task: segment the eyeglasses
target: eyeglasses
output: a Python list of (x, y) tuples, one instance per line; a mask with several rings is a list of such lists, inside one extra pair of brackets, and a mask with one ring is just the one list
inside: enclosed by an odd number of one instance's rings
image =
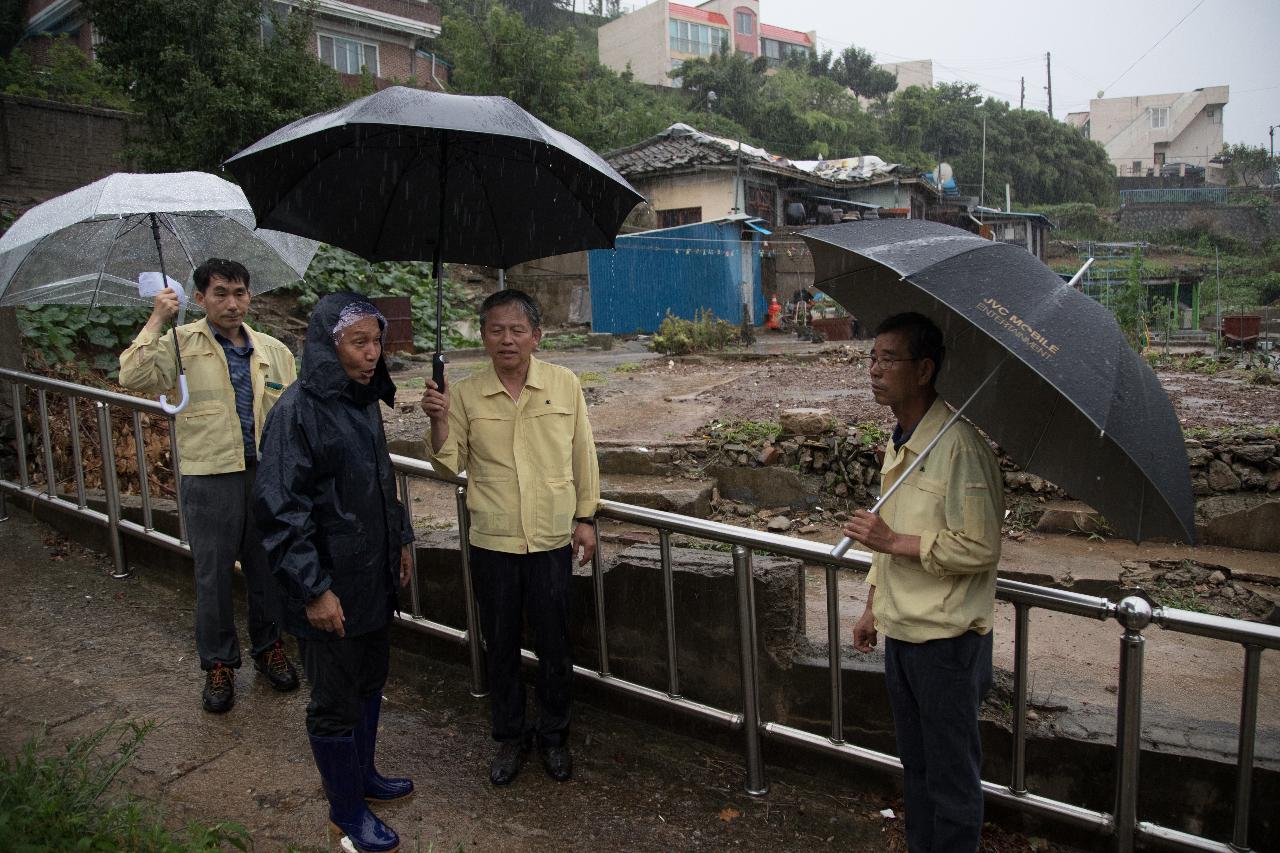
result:
[(868, 359), (868, 370), (873, 370), (879, 367), (884, 370), (889, 370), (896, 364), (900, 362), (909, 362), (922, 360), (918, 358), (909, 358), (879, 357), (875, 355), (871, 355)]

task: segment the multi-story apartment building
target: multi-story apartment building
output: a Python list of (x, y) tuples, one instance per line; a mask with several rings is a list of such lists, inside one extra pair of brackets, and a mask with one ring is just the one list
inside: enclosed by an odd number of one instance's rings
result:
[(726, 47), (752, 58), (763, 56), (772, 63), (781, 63), (794, 54), (813, 55), (818, 38), (815, 31), (801, 32), (771, 25), (760, 21), (758, 0), (708, 0), (696, 6), (658, 0), (603, 25), (598, 31), (600, 63), (620, 72), (630, 70), (637, 81), (653, 85), (677, 86), (678, 82), (669, 73), (687, 59), (708, 57)]
[[(317, 57), (346, 77), (356, 78), (365, 67), (381, 85), (393, 80), (404, 82), (412, 80), (421, 88), (441, 89), (448, 80), (448, 67), (435, 56), (430, 44), (440, 35), (440, 9), (426, 0), (314, 0)], [(25, 0), (25, 35), (67, 34), (87, 53), (92, 54), (94, 35), (80, 0)], [(303, 4), (298, 0), (274, 0), (270, 3), (279, 16)], [(263, 34), (269, 36), (270, 18), (264, 1)]]
[(1079, 128), (1085, 136), (1103, 145), (1119, 176), (1142, 176), (1156, 174), (1167, 164), (1184, 163), (1208, 169), (1212, 168), (1211, 159), (1221, 152), (1223, 145), (1223, 111), (1229, 99), (1229, 87), (1224, 85), (1202, 88), (1187, 92), (1127, 97), (1091, 99), (1089, 111), (1069, 113), (1065, 121)]

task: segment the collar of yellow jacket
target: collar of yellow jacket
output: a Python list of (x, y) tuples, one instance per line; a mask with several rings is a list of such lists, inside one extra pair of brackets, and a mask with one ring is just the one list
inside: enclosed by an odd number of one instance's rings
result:
[[(215, 336), (215, 332), (210, 326), (206, 317), (185, 325), (183, 328), (188, 330), (193, 334), (199, 334), (205, 337), (212, 346), (220, 347)], [(247, 322), (242, 322), (242, 327), (247, 335), (252, 338), (256, 333)], [(257, 351), (256, 345), (253, 351)]]
[(886, 459), (890, 461), (885, 471), (893, 471), (906, 458), (909, 450), (912, 459), (917, 458), (923, 449), (935, 438), (950, 416), (951, 410), (939, 395), (919, 423), (906, 443), (898, 450), (894, 450), (892, 439), (890, 439), (886, 448)]
[[(532, 356), (524, 385), (524, 386), (539, 389), (546, 388), (548, 365)], [(507, 393), (491, 361), (487, 366), (486, 371), (479, 379), (481, 393), (485, 396)]]

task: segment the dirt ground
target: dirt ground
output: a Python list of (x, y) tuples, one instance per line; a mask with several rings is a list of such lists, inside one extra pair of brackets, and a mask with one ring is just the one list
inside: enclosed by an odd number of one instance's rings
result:
[[(823, 406), (842, 422), (893, 425), (889, 411), (873, 402), (862, 357), (870, 342), (815, 345), (765, 336), (750, 352), (674, 359), (647, 352), (642, 342), (621, 342), (613, 352), (542, 353), (540, 357), (568, 366), (583, 378), (597, 442), (653, 447), (697, 438), (712, 420), (776, 420), (780, 409)], [(1032, 703), (1041, 715), (1074, 713), (1090, 719), (1114, 714), (1121, 628), (1082, 618), (1038, 611), (1033, 614), (1030, 653)], [(1021, 531), (1004, 542), (1001, 576), (1068, 587), (1078, 580), (1118, 580), (1123, 561), (1186, 558), (1280, 580), (1280, 555), (1218, 547), (1193, 548)], [(1238, 722), (1243, 655), (1235, 645), (1149, 629), (1145, 687), (1150, 713), (1171, 721), (1192, 719), (1219, 731), (1218, 746)], [(1185, 428), (1280, 427), (1280, 385), (1256, 385), (1238, 376), (1159, 370), (1158, 374)], [(1265, 654), (1259, 710), (1260, 758), (1280, 763), (1280, 660)], [(457, 527), (452, 489), (423, 481), (413, 488), (416, 523), (433, 527)], [(416, 406), (419, 369), (402, 375), (396, 415), (387, 420), (390, 435), (419, 438), (427, 422)], [(806, 581), (807, 633), (817, 643), (826, 642), (826, 595), (822, 569), (811, 568)], [(852, 572), (841, 578), (841, 612), (845, 638), (866, 601), (863, 577)], [(996, 666), (1011, 670), (1013, 653), (1012, 607), (1001, 604), (997, 612)], [(802, 537), (831, 543), (839, 539), (838, 522), (813, 514), (814, 529)], [(459, 376), (483, 363), (480, 352), (460, 358), (449, 370)], [(607, 523), (601, 529), (605, 548), (622, 547), (609, 541), (635, 532)], [(729, 517), (721, 520), (763, 526), (762, 519)]]
[[(0, 527), (0, 579), (8, 604), (0, 617), (0, 756), (13, 757), (23, 741), (42, 732), (49, 750), (116, 720), (157, 721), (137, 758), (120, 776), (121, 787), (160, 806), (168, 823), (236, 821), (250, 830), (256, 851), (339, 849), (324, 833), (326, 810), (303, 727), (306, 692), (274, 694), (248, 666), (237, 674), (237, 706), (227, 715), (208, 715), (199, 708), (200, 675), (191, 637), (193, 599), (186, 578), (143, 576), (113, 581), (105, 558), (60, 539), (19, 511)], [(578, 702), (574, 722), (575, 777), (563, 785), (549, 780), (533, 758), (510, 788), (497, 789), (486, 780), (490, 750), (486, 703), (467, 694), (468, 678), (462, 666), (397, 652), (385, 696), (377, 763), (387, 774), (412, 776), (419, 787), (413, 799), (378, 807), (381, 816), (401, 834), (403, 851), (537, 851), (906, 850), (899, 819), (882, 816), (881, 809), (902, 810), (891, 781), (863, 774), (821, 779), (769, 766), (770, 794), (758, 799), (743, 794), (743, 766), (739, 753)], [(983, 851), (1077, 850), (990, 823), (984, 832)]]

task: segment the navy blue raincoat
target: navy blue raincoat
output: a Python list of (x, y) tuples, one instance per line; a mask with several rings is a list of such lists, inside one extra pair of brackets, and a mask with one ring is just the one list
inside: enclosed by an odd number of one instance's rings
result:
[(396, 608), (401, 546), (413, 542), (412, 523), (396, 495), (395, 477), (387, 448), (379, 401), (394, 405), (395, 386), (382, 358), (368, 386), (349, 379), (339, 361), (331, 332), (344, 306), (368, 300), (354, 293), (329, 294), (318, 302), (309, 324), (299, 380), (287, 388), (266, 419), (255, 486), (255, 509), (272, 569), (284, 589), (284, 625), (293, 635), (308, 639), (336, 639), (338, 635), (311, 627), (304, 606), (330, 588), (338, 598), (344, 612), (346, 637), (357, 636), (385, 626)]

